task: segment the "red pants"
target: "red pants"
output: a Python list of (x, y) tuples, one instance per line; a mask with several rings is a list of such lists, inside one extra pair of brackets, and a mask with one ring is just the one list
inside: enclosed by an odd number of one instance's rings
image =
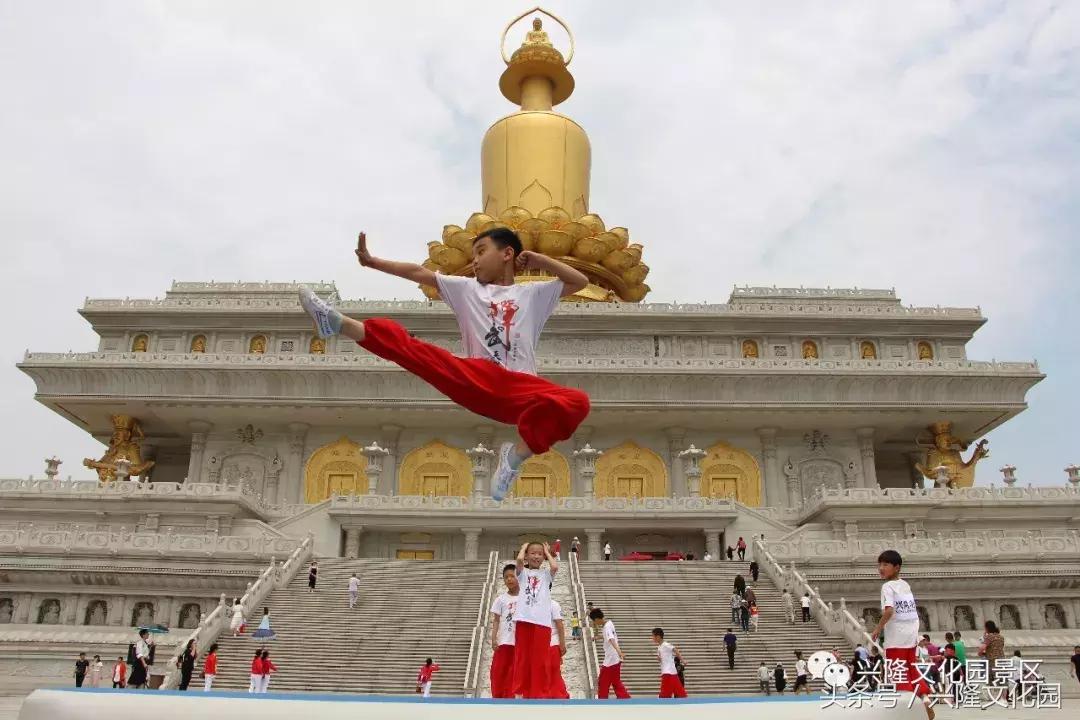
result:
[(687, 694), (677, 674), (662, 674), (659, 694), (658, 698), (686, 698)]
[(516, 621), (515, 626), (515, 641), (513, 683), (514, 695), (519, 695), (527, 699), (547, 699), (550, 688), (550, 647), (551, 628), (524, 621)]
[(540, 454), (550, 449), (556, 442), (570, 438), (576, 429), (589, 413), (590, 405), (588, 396), (582, 391), (557, 385), (545, 379), (525, 373), (508, 370), (492, 361), (478, 358), (460, 358), (444, 349), (414, 338), (398, 323), (383, 317), (364, 321), (365, 339), (358, 344), (378, 356), (395, 363), (425, 381), (465, 409), (501, 423), (516, 425), (521, 437), (533, 453)]
[(515, 645), (498, 645), (493, 655), (490, 673), (491, 694), (492, 698), (514, 698), (513, 681), (515, 650)]
[(608, 666), (601, 666), (598, 677), (597, 686), (597, 698), (606, 700), (609, 696), (609, 690), (613, 688), (617, 699), (629, 699), (630, 695), (621, 681), (621, 663)]
[(549, 675), (549, 688), (548, 697), (552, 699), (569, 699), (569, 695), (561, 672), (562, 656), (559, 645), (549, 647), (550, 658)]
[(896, 682), (895, 686), (896, 690), (913, 692), (920, 697), (924, 697), (930, 693), (930, 689), (925, 680), (920, 680), (920, 674), (918, 669), (915, 665), (917, 661), (916, 647), (905, 647), (903, 648), (885, 648), (885, 658), (886, 662), (885, 673), (886, 682), (889, 682), (893, 672), (889, 666), (898, 661), (902, 661), (906, 669), (906, 682)]

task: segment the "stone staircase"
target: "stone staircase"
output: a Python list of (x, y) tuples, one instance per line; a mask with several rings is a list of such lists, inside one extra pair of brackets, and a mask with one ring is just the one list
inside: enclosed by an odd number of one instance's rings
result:
[[(607, 618), (614, 621), (626, 659), (622, 671), (623, 681), (632, 696), (656, 696), (659, 688), (659, 668), (651, 635), (652, 628), (660, 626), (685, 659), (688, 695), (758, 693), (757, 669), (764, 660), (771, 670), (777, 662), (782, 662), (788, 676), (788, 693), (794, 682), (794, 650), (801, 650), (805, 659), (815, 651), (839, 647), (843, 658), (851, 658), (852, 646), (841, 636), (827, 636), (816, 622), (802, 623), (797, 597), (795, 601), (796, 625), (786, 624), (781, 593), (764, 574), (757, 583), (751, 583), (747, 562), (729, 561), (660, 561), (626, 562), (580, 562), (581, 574), (587, 600), (603, 610)], [(755, 592), (761, 613), (758, 632), (743, 633), (731, 620), (730, 600), (735, 576), (741, 573)], [(738, 636), (735, 670), (729, 670), (723, 637), (730, 626)], [(602, 642), (598, 630), (593, 638), (599, 661), (603, 658)], [(821, 688), (820, 682), (811, 681), (813, 691)]]
[[(414, 693), (416, 672), (429, 655), (442, 667), (434, 678), (432, 694), (461, 697), (471, 638), (487, 566), (487, 561), (422, 561), (321, 559), (317, 593), (308, 593), (306, 567), (286, 588), (274, 591), (266, 602), (277, 638), (266, 645), (278, 670), (272, 677), (270, 691), (295, 691), (406, 694)], [(214, 689), (243, 690), (248, 688), (251, 658), (259, 643), (249, 637), (262, 616), (261, 607), (249, 619), (248, 634), (237, 639), (227, 634), (219, 641), (219, 670)], [(348, 607), (348, 579), (354, 571), (360, 579), (359, 601), (353, 610)]]

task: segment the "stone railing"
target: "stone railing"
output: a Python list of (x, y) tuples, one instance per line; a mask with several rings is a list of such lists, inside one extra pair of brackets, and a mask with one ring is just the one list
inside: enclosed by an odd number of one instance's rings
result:
[(489, 554), (487, 570), (484, 583), (481, 589), (481, 593), (477, 615), (472, 632), (463, 688), (463, 697), (476, 697), (480, 683), (481, 660), (483, 655), (483, 649), (490, 625), (489, 619), (489, 610), (494, 601), (499, 575), (498, 551), (491, 551)]
[(876, 505), (929, 505), (938, 506), (946, 503), (961, 506), (976, 506), (991, 503), (1007, 505), (1028, 504), (1059, 504), (1063, 502), (1080, 503), (1080, 487), (1068, 485), (1056, 486), (996, 487), (992, 485), (957, 489), (939, 488), (916, 489), (900, 488), (819, 488), (801, 510), (800, 521), (826, 507), (861, 506), (869, 504)]
[(212, 533), (201, 535), (182, 535), (169, 532), (138, 532), (103, 530), (41, 528), (30, 525), (22, 528), (0, 528), (0, 553), (61, 555), (70, 556), (127, 556), (184, 557), (188, 559), (207, 557), (253, 561), (290, 554), (302, 544), (300, 540), (284, 537), (260, 536), (223, 536)]
[(105, 483), (91, 480), (24, 479), (0, 478), (0, 498), (50, 496), (69, 498), (75, 496), (82, 498), (129, 498), (176, 499), (188, 501), (194, 499), (205, 499), (217, 501), (246, 501), (264, 511), (274, 511), (274, 507), (264, 502), (261, 496), (245, 483), (191, 483), (121, 481)]
[(1080, 554), (1080, 533), (1069, 529), (1065, 534), (1054, 536), (967, 537), (954, 538), (941, 535), (925, 538), (906, 538), (895, 536), (888, 538), (858, 538), (846, 540), (828, 539), (800, 539), (773, 541), (768, 544), (770, 554), (785, 562), (790, 561), (864, 563), (872, 567), (881, 552), (888, 549), (897, 550), (906, 560), (937, 561), (966, 561), (1074, 559)]
[(737, 504), (729, 499), (689, 497), (620, 498), (563, 497), (559, 498), (512, 498), (499, 502), (487, 497), (422, 496), (418, 495), (349, 495), (331, 497), (330, 502), (330, 513), (370, 513), (374, 514), (459, 512), (480, 513), (495, 515), (510, 513), (566, 513), (655, 514), (673, 514), (714, 515), (720, 513), (737, 513)]
[(570, 552), (568, 565), (570, 570), (571, 588), (574, 599), (575, 610), (582, 622), (582, 643), (584, 658), (586, 681), (586, 698), (595, 698), (599, 667), (595, 646), (592, 640), (593, 627), (586, 611), (588, 606), (585, 589), (580, 574), (580, 566), (578, 560), (578, 553)]
[[(253, 583), (249, 585), (240, 600), (246, 619), (260, 607), (273, 590), (284, 587), (291, 581), (312, 556), (314, 545), (314, 537), (310, 534), (291, 553), (285, 562), (279, 566), (272, 557), (269, 565)], [(175, 655), (168, 660), (161, 689), (173, 689), (178, 686), (180, 676), (179, 661), (190, 640), (195, 640), (200, 655), (204, 654), (212, 643), (228, 628), (231, 618), (232, 606), (226, 602), (226, 595), (221, 595), (218, 606), (209, 614), (204, 617), (197, 628), (177, 645)]]
[[(1011, 375), (1040, 373), (1037, 363), (958, 360), (927, 361), (898, 359), (872, 360), (808, 360), (793, 358), (758, 358), (592, 357), (564, 357), (540, 356), (538, 360), (539, 368), (549, 370), (620, 370), (625, 369), (738, 371), (742, 372), (785, 373), (789, 372), (834, 374), (838, 372), (877, 374), (887, 372), (933, 374)], [(372, 355), (363, 353), (313, 355), (304, 353), (261, 354), (228, 353), (96, 352), (68, 353), (26, 352), (23, 361), (24, 365), (66, 366), (127, 367), (143, 365), (186, 367), (333, 368), (380, 368), (395, 367), (392, 363)]]
[[(884, 654), (884, 649), (877, 645), (866, 630), (865, 625), (848, 610), (845, 599), (841, 597), (839, 607), (835, 609), (831, 602), (826, 602), (821, 595), (818, 588), (812, 587), (803, 575), (799, 573), (793, 561), (786, 570), (769, 550), (761, 539), (755, 539), (753, 544), (754, 558), (758, 560), (763, 572), (769, 576), (778, 590), (789, 589), (798, 612), (800, 598), (809, 595), (811, 606), (810, 616), (829, 634), (843, 634), (846, 639), (853, 644), (862, 644), (869, 648), (875, 646)], [(775, 544), (770, 542), (769, 548)]]
[[(960, 319), (982, 319), (979, 308), (921, 307), (906, 307), (897, 302), (882, 302), (883, 298), (876, 295), (853, 294), (849, 291), (801, 289), (798, 297), (788, 297), (736, 289), (733, 303), (560, 303), (556, 315), (592, 316), (611, 315), (685, 315), (690, 314), (726, 316), (792, 314), (803, 314), (819, 316), (873, 316)], [(188, 296), (151, 299), (130, 298), (116, 299), (86, 299), (83, 308), (90, 311), (189, 310), (243, 310), (264, 311), (271, 308), (300, 313), (299, 303), (286, 295), (274, 297), (259, 297), (246, 288), (233, 291), (223, 289), (220, 296)], [(337, 306), (342, 312), (354, 314), (450, 314), (449, 308), (441, 302), (418, 300), (343, 300)], [(292, 292), (287, 288), (280, 288), (283, 293)]]

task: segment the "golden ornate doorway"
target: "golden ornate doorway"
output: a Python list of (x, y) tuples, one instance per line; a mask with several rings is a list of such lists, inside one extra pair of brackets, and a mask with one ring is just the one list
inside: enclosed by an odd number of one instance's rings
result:
[(398, 492), (402, 495), (414, 495), (464, 497), (471, 495), (472, 489), (471, 463), (464, 451), (450, 446), (437, 439), (409, 452), (402, 460), (398, 474)]
[(570, 466), (566, 458), (558, 451), (550, 450), (543, 454), (529, 458), (522, 466), (519, 476), (512, 490), (512, 497), (567, 497), (570, 493)]
[(705, 458), (700, 462), (701, 474), (701, 493), (702, 497), (721, 498), (732, 497), (743, 504), (752, 507), (760, 506), (762, 493), (760, 469), (755, 458), (747, 452), (723, 442), (719, 442), (708, 448)]
[(604, 452), (597, 460), (594, 493), (597, 498), (610, 497), (629, 498), (652, 497), (665, 497), (669, 494), (667, 470), (662, 458), (653, 451), (643, 447), (632, 441), (628, 441)]
[(396, 559), (403, 560), (434, 561), (434, 550), (424, 550), (398, 549), (396, 552)]
[(337, 440), (320, 448), (313, 453), (307, 463), (305, 471), (304, 498), (306, 503), (311, 504), (319, 503), (333, 495), (367, 494), (367, 482), (365, 473), (366, 459), (363, 455), (361, 445), (343, 436)]

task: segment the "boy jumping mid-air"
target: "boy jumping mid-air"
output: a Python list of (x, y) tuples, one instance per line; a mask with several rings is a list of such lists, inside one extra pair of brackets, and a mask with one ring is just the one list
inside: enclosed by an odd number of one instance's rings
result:
[[(500, 445), (497, 468), (492, 477), (492, 497), (500, 501), (508, 494), (522, 464), (532, 455), (544, 453), (557, 442), (569, 438), (589, 413), (589, 397), (578, 389), (563, 387), (536, 376), (535, 347), (544, 324), (557, 307), (560, 297), (573, 294), (588, 285), (588, 277), (566, 264), (536, 252), (523, 250), (517, 234), (506, 228), (494, 228), (479, 234), (473, 241), (472, 278), (437, 273), (413, 263), (391, 261), (375, 257), (368, 251), (365, 234), (360, 232), (356, 253), (361, 265), (436, 288), (455, 315), (461, 332), (465, 357), (458, 357), (443, 349), (413, 338), (400, 324), (386, 318), (372, 318), (362, 322), (344, 316), (307, 288), (300, 289), (300, 303), (314, 321), (320, 338), (343, 334), (374, 354), (395, 363), (424, 380), (459, 405), (475, 413), (517, 427), (521, 440)], [(515, 269), (541, 270), (554, 276), (555, 280), (514, 284)]]

